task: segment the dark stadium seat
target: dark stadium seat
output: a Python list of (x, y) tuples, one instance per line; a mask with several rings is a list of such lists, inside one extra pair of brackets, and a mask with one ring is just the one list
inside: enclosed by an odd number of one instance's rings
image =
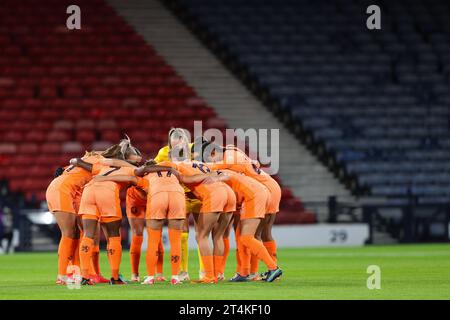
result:
[(450, 154), (449, 110), (450, 100), (450, 28), (445, 22), (450, 12), (450, 3), (444, 0), (433, 1), (433, 5), (413, 6), (409, 15), (404, 15), (403, 8), (409, 7), (410, 1), (383, 2), (383, 20), (395, 21), (395, 25), (383, 24), (383, 32), (368, 32), (362, 27), (363, 21), (359, 13), (366, 3), (362, 0), (353, 1), (335, 0), (324, 3), (304, 0), (282, 1), (273, 0), (261, 1), (165, 0), (178, 15), (192, 26), (194, 30), (255, 93), (280, 117), (287, 120), (291, 128), (336, 172), (344, 172), (339, 176), (344, 182), (357, 181), (352, 186), (354, 193), (402, 197), (411, 194), (431, 202), (433, 196), (443, 202), (446, 187), (450, 182), (449, 170)]

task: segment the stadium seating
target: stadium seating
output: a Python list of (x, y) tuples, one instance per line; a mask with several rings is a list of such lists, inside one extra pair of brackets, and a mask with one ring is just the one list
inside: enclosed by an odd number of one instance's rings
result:
[[(12, 191), (23, 191), (29, 199), (34, 195), (39, 200), (44, 200), (46, 188), (57, 166), (66, 165), (70, 157), (82, 155), (85, 150), (100, 149), (118, 141), (126, 133), (131, 137), (134, 144), (144, 152), (144, 156), (154, 156), (159, 148), (167, 142), (167, 131), (174, 126), (184, 127), (193, 130), (193, 120), (202, 120), (205, 130), (210, 123), (225, 129), (225, 124), (215, 113), (173, 69), (107, 4), (100, 0), (76, 1), (82, 9), (82, 30), (68, 30), (65, 25), (67, 8), (72, 2), (63, 0), (42, 0), (37, 6), (34, 0), (17, 1), (7, 0), (0, 7), (0, 94), (0, 178), (7, 178)], [(285, 189), (283, 195), (283, 210), (288, 213), (282, 222), (314, 222), (314, 215), (305, 213), (301, 202)], [(296, 211), (296, 216), (288, 215)]]
[(266, 104), (298, 134), (355, 194), (383, 196), (397, 200), (414, 194), (420, 202), (450, 202), (450, 135), (449, 131), (450, 99), (450, 28), (448, 22), (450, 3), (444, 0), (430, 1), (382, 1), (382, 30), (369, 31), (366, 26), (365, 8), (374, 3), (368, 1), (250, 0), (166, 0), (165, 2)]

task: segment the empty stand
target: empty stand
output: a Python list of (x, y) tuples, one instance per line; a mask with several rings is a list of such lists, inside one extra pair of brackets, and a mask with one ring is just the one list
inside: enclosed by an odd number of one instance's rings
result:
[(382, 31), (368, 31), (365, 26), (365, 8), (372, 3), (365, 1), (343, 1), (272, 0), (262, 1), (170, 0), (165, 2), (279, 117), (284, 119), (289, 127), (358, 195), (372, 195), (398, 199), (412, 195), (418, 197), (419, 202), (450, 202), (450, 172), (448, 166), (450, 151), (449, 115), (450, 111), (450, 30), (449, 26), (450, 4), (446, 1), (382, 1)]

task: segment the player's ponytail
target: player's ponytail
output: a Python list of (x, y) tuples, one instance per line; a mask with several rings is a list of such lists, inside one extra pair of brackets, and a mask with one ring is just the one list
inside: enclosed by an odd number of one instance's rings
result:
[(119, 143), (112, 146), (107, 149), (101, 153), (102, 156), (106, 158), (113, 158), (122, 160), (126, 160), (128, 155), (133, 154), (140, 155), (140, 152), (136, 148), (131, 145), (131, 141), (129, 137), (125, 134), (125, 138), (120, 141)]

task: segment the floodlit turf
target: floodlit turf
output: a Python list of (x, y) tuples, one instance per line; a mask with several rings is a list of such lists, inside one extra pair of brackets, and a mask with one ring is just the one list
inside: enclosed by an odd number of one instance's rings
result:
[[(435, 245), (413, 245), (375, 246), (352, 248), (332, 248), (282, 249), (279, 253), (280, 266), (285, 270), (282, 280), (271, 283), (234, 283), (224, 282), (217, 285), (193, 284), (184, 284), (180, 286), (172, 286), (168, 283), (159, 283), (153, 286), (146, 286), (135, 284), (121, 286), (97, 285), (70, 291), (66, 286), (58, 286), (54, 284), (56, 273), (56, 253), (31, 253), (0, 256), (0, 299), (183, 299), (362, 299), (450, 299), (450, 244), (437, 244)], [(381, 290), (368, 290), (366, 284), (368, 276), (366, 270), (369, 265), (378, 265), (381, 269)], [(191, 276), (196, 276), (198, 264), (196, 251), (190, 251), (190, 264)], [(128, 252), (123, 253), (122, 272), (126, 278), (130, 276), (130, 270)], [(230, 256), (226, 272), (227, 277), (232, 276), (235, 266), (235, 258), (233, 252)], [(106, 256), (103, 251), (101, 258), (101, 267), (106, 277), (109, 273)], [(145, 273), (145, 261), (141, 261), (141, 272)], [(169, 275), (169, 263), (165, 264), (165, 275)]]

